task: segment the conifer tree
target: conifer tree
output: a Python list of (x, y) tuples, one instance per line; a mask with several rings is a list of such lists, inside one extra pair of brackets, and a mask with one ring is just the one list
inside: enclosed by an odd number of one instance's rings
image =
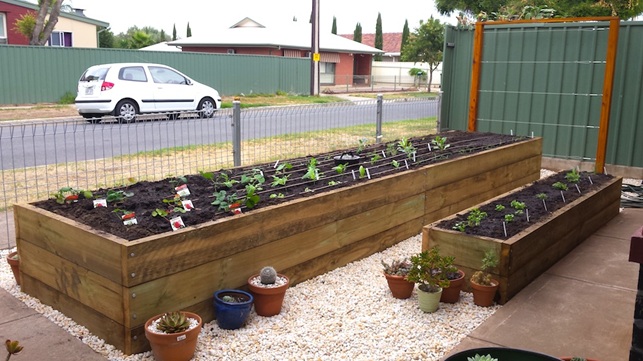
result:
[[(382, 22), (381, 15), (379, 12), (377, 18), (375, 36), (374, 43), (374, 47), (378, 49), (383, 50), (383, 43)], [(382, 55), (377, 53), (374, 57), (375, 62), (376, 61), (381, 61), (382, 59)]]

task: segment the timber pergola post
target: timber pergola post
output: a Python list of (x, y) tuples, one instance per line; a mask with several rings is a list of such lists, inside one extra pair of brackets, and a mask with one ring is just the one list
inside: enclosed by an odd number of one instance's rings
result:
[(587, 18), (561, 18), (529, 20), (478, 22), (475, 25), (473, 51), (472, 72), (469, 109), (467, 131), (472, 132), (477, 130), (478, 99), (479, 93), (481, 65), (482, 61), (482, 49), (484, 37), (484, 27), (489, 26), (527, 23), (551, 23), (574, 22), (601, 21), (609, 21), (609, 26), (608, 39), (604, 77), (599, 129), (596, 151), (595, 173), (604, 173), (612, 97), (617, 47), (619, 35), (620, 21), (619, 17), (589, 17)]

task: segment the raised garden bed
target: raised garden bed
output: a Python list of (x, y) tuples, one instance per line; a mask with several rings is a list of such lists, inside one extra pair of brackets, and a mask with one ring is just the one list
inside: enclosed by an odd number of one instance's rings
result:
[[(149, 349), (143, 333), (143, 326), (148, 317), (170, 310), (180, 309), (196, 312), (207, 322), (213, 319), (212, 295), (217, 289), (242, 287), (250, 276), (263, 266), (272, 265), (281, 273), (288, 275), (293, 285), (382, 250), (420, 232), (424, 225), (539, 178), (542, 140), (473, 133), (463, 133), (462, 143), (457, 141), (459, 133), (447, 133), (451, 147), (442, 151), (420, 152), (434, 136), (412, 138), (417, 151), (415, 162), (403, 154), (400, 163), (409, 163), (409, 169), (391, 167), (391, 157), (377, 162), (386, 162), (379, 172), (368, 157), (352, 167), (369, 166), (371, 179), (358, 178), (351, 184), (342, 183), (335, 189), (328, 189), (328, 180), (309, 183), (308, 187), (319, 187), (315, 192), (300, 190), (301, 198), (291, 197), (282, 203), (246, 209), (239, 215), (221, 212), (204, 223), (193, 223), (193, 218), (212, 205), (193, 202), (198, 211), (181, 214), (187, 227), (171, 232), (169, 223), (150, 214), (158, 205), (149, 203), (144, 210), (134, 209), (140, 225), (157, 222), (168, 231), (130, 240), (113, 234), (116, 227), (125, 228), (121, 220), (104, 230), (41, 208), (42, 204), (22, 204), (14, 207), (18, 249), (20, 253), (23, 291), (58, 309), (128, 355)], [(175, 187), (167, 181), (146, 185), (146, 189), (165, 187), (155, 198), (157, 202), (171, 194)], [(210, 197), (214, 192), (212, 186), (204, 193), (187, 177), (193, 200)], [(333, 158), (331, 154), (317, 156), (319, 173), (330, 176), (325, 159), (334, 166)], [(54, 207), (58, 213), (66, 208), (79, 209), (87, 206), (82, 199), (76, 203)], [(387, 149), (385, 144), (365, 148), (366, 154), (375, 154)], [(79, 213), (105, 210), (91, 206)], [(261, 166), (268, 180), (270, 164)], [(310, 157), (289, 163), (309, 163)], [(116, 216), (107, 211), (104, 221)], [(124, 190), (136, 190), (134, 184)]]
[[(430, 224), (423, 228), (423, 250), (439, 245), (441, 253), (455, 257), (455, 264), (469, 276), (481, 268), (481, 260), (486, 250), (491, 249), (498, 255), (499, 264), (492, 274), (500, 283), (497, 301), (503, 304), (611, 219), (618, 214), (620, 205), (621, 179), (605, 175), (581, 172), (578, 187), (566, 180), (569, 171), (563, 171), (473, 207), (467, 211)], [(557, 182), (568, 184), (568, 189), (564, 191), (551, 186)], [(477, 227), (468, 222), (480, 219), (480, 212), (486, 214)]]

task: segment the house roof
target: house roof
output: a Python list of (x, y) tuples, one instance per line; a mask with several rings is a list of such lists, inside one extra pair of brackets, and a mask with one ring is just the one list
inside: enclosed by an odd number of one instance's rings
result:
[[(77, 21), (91, 24), (97, 26), (106, 28), (109, 27), (109, 23), (87, 17), (83, 15), (79, 15), (74, 13), (69, 13), (61, 10), (59, 17), (65, 18)], [(31, 9), (35, 11), (39, 11), (39, 6), (35, 4), (26, 1), (18, 0), (0, 0), (2, 2), (22, 7)]]
[[(311, 24), (292, 22), (282, 26), (268, 27), (246, 17), (229, 28), (213, 31), (207, 35), (190, 37), (169, 42), (168, 45), (195, 47), (260, 47), (302, 49), (311, 49)], [(376, 48), (353, 41), (331, 33), (320, 33), (320, 51), (331, 52), (362, 53), (373, 54), (384, 52)]]
[[(383, 43), (383, 51), (388, 54), (395, 54), (399, 55), (401, 46), (402, 38), (402, 32), (398, 33), (382, 33)], [(362, 34), (362, 39), (361, 43), (370, 46), (374, 47), (375, 39), (375, 34)], [(339, 36), (341, 36), (351, 40), (353, 39), (353, 34), (343, 34)]]
[(179, 47), (170, 45), (169, 46), (167, 41), (163, 41), (165, 42), (162, 42), (145, 47), (139, 49), (139, 50), (154, 51), (159, 51), (178, 52), (182, 50)]

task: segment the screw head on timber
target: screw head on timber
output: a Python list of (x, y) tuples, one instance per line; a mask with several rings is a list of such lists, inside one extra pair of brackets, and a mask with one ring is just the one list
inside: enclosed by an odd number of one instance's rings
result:
[(135, 255), (135, 254), (133, 251), (131, 254), (130, 252), (130, 257), (134, 257)]
[(137, 318), (137, 314), (135, 313), (133, 313), (132, 316), (133, 319), (136, 319)]
[(132, 293), (132, 298), (136, 298), (136, 293)]
[(136, 273), (131, 273), (131, 277), (134, 278), (136, 275)]

